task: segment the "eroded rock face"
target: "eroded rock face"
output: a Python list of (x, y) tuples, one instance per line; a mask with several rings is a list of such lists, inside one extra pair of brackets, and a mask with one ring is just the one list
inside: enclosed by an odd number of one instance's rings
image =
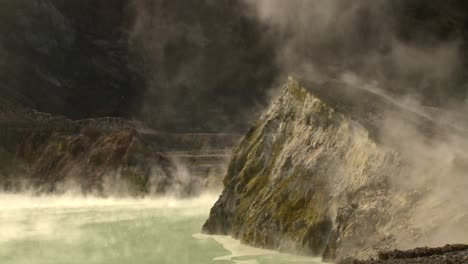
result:
[(163, 194), (170, 191), (171, 187), (176, 184), (173, 172), (173, 165), (168, 157), (158, 152), (155, 147), (145, 143), (141, 135), (132, 123), (123, 119), (113, 118), (108, 118), (73, 121), (66, 118), (27, 110), (19, 110), (5, 115), (1, 120), (0, 125), (2, 139), (0, 146), (3, 164), (0, 173), (0, 184), (3, 189), (9, 191), (22, 191), (29, 190), (41, 193), (61, 193), (71, 191), (87, 194), (110, 195), (130, 195)]
[(316, 88), (304, 89), (298, 82), (290, 79), (283, 93), (236, 147), (224, 182), (225, 188), (219, 200), (212, 209), (210, 216), (203, 228), (206, 233), (229, 234), (247, 243), (257, 246), (323, 256), (327, 259), (338, 259), (348, 256), (366, 257), (374, 255), (376, 251), (394, 248), (401, 240), (410, 243), (424, 243), (421, 234), (433, 229), (422, 230), (415, 227), (411, 218), (417, 205), (428, 192), (425, 188), (412, 186), (406, 189), (396, 185), (395, 181), (410, 171), (398, 148), (387, 145), (381, 138), (380, 120), (384, 119), (385, 112), (404, 112), (404, 122), (415, 124), (428, 137), (436, 138), (441, 130), (432, 120), (413, 112), (403, 109), (386, 98), (365, 90), (352, 91), (333, 82)]
[(230, 148), (239, 137), (234, 134), (175, 134), (158, 132), (146, 127), (141, 123), (120, 118), (103, 118), (76, 120), (71, 120), (65, 117), (39, 112), (3, 103), (0, 108), (0, 190), (13, 191), (31, 191), (41, 193), (61, 193), (71, 191), (86, 194), (109, 195), (128, 195), (135, 196), (168, 194), (182, 196), (195, 196), (205, 191), (220, 191), (222, 180), (230, 153)]

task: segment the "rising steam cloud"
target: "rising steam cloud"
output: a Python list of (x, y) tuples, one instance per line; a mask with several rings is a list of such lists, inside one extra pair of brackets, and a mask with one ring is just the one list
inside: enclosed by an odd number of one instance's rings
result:
[(245, 129), (252, 120), (251, 109), (256, 107), (256, 103), (262, 103), (267, 88), (276, 74), (272, 56), (274, 43), (262, 38), (262, 25), (255, 18), (246, 16), (242, 1), (223, 0), (211, 1), (156, 0), (131, 0), (131, 9), (134, 14), (129, 38), (130, 48), (143, 66), (146, 91), (141, 109), (141, 117), (149, 124), (159, 129), (180, 132), (193, 131), (200, 132), (237, 131)]
[[(462, 39), (455, 25), (443, 32), (448, 36), (440, 36), (439, 27), (448, 23), (444, 20), (460, 19), (458, 14), (453, 14), (458, 7), (453, 4), (441, 3), (437, 1), (431, 3), (412, 1), (375, 1), (363, 0), (353, 1), (331, 0), (294, 0), (290, 1), (272, 0), (245, 0), (249, 7), (249, 13), (269, 25), (270, 33), (280, 44), (277, 50), (276, 62), (285, 74), (294, 73), (302, 78), (306, 78), (316, 82), (323, 82), (333, 78), (338, 78), (344, 72), (352, 72), (367, 80), (378, 82), (380, 87), (395, 94), (416, 96), (426, 103), (440, 105), (446, 99), (465, 95), (463, 68)], [(432, 17), (424, 18), (421, 13), (428, 12), (426, 8), (435, 13)]]
[[(276, 52), (276, 63), (283, 73), (279, 78), (291, 73), (299, 78), (321, 83), (334, 79), (338, 79), (357, 89), (366, 89), (385, 97), (409, 113), (414, 113), (434, 123), (436, 128), (430, 133), (407, 121), (405, 114), (387, 111), (379, 126), (379, 139), (384, 145), (396, 150), (401, 154), (403, 176), (390, 179), (392, 187), (422, 196), (408, 220), (411, 225), (425, 234), (416, 241), (408, 241), (403, 233), (400, 239), (400, 247), (409, 247), (457, 242), (468, 243), (468, 196), (465, 190), (468, 189), (468, 141), (466, 137), (467, 126), (463, 119), (465, 115), (466, 78), (463, 74), (465, 61), (463, 48), (465, 41), (461, 36), (452, 32), (458, 30), (454, 24), (444, 35), (440, 35), (437, 27), (455, 16), (456, 5), (443, 4), (439, 1), (430, 2), (404, 1), (361, 0), (355, 1), (333, 0), (245, 0), (249, 8), (248, 13), (269, 26), (268, 37), (277, 39), (280, 44)], [(424, 9), (431, 9), (436, 15), (427, 20), (417, 18)]]

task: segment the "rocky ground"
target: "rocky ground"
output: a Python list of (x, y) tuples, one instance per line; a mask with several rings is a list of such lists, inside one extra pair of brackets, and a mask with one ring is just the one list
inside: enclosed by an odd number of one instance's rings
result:
[(356, 259), (350, 258), (341, 261), (339, 264), (463, 264), (468, 263), (468, 245), (448, 245), (438, 248), (417, 248), (412, 250), (404, 251), (397, 250), (379, 253), (378, 260), (369, 260), (361, 261)]

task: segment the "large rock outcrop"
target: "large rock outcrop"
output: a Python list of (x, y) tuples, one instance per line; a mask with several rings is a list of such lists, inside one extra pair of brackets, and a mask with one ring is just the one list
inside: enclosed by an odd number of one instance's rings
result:
[[(428, 210), (426, 198), (434, 194), (432, 188), (436, 178), (427, 177), (417, 183), (412, 182), (425, 172), (416, 170), (413, 160), (407, 158), (404, 145), (391, 144), (389, 129), (401, 134), (401, 141), (408, 143), (403, 126), (395, 127), (398, 122), (388, 124), (391, 116), (418, 131), (417, 135), (425, 140), (442, 140), (447, 130), (454, 130), (448, 125), (442, 126), (430, 118), (414, 110), (408, 109), (387, 97), (364, 89), (355, 89), (339, 82), (332, 82), (320, 85), (308, 84), (308, 90), (291, 78), (285, 90), (236, 147), (224, 181), (225, 190), (212, 209), (210, 216), (203, 228), (205, 233), (230, 234), (246, 243), (257, 246), (316, 255), (323, 254), (326, 259), (334, 259), (352, 256), (363, 258), (371, 256), (378, 251), (401, 246), (410, 246), (441, 242), (430, 235), (448, 225), (455, 230), (466, 231), (467, 214), (459, 211), (467, 205), (462, 202), (457, 209), (443, 210), (445, 202), (456, 204), (462, 194), (442, 198)], [(416, 225), (424, 213), (430, 212), (434, 215), (447, 212), (447, 217), (433, 217), (430, 224)], [(446, 236), (447, 240), (463, 240), (463, 236), (456, 238)], [(466, 160), (459, 158), (459, 164), (466, 164)], [(451, 166), (454, 175), (456, 170)]]

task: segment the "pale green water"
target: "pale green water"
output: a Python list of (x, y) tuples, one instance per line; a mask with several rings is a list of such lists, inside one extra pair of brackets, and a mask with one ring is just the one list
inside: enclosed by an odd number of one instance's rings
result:
[(313, 259), (297, 257), (246, 247), (234, 240), (224, 237), (207, 237), (198, 234), (215, 198), (207, 196), (191, 200), (161, 199), (128, 200), (120, 199), (114, 200), (108, 199), (57, 197), (34, 198), (26, 196), (0, 195), (0, 264), (7, 264), (163, 264), (167, 264), (254, 263), (264, 264), (275, 263), (320, 263)]

